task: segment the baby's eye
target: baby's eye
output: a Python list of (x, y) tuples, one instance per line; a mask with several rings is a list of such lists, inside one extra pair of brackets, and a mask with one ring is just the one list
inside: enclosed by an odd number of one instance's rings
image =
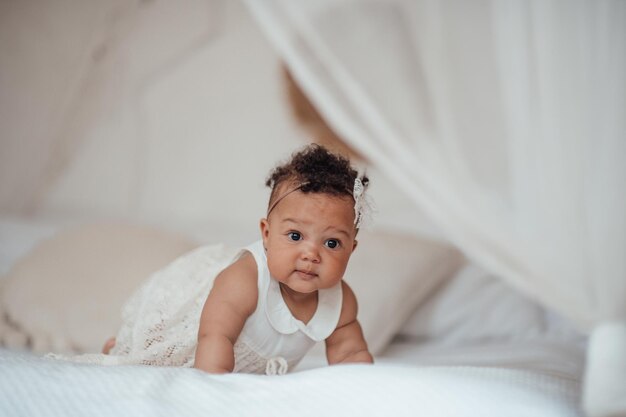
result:
[(325, 243), (326, 246), (332, 249), (338, 248), (340, 246), (340, 242), (338, 240), (334, 239), (328, 239)]
[(301, 234), (298, 232), (289, 232), (288, 237), (293, 241), (299, 241), (301, 238)]

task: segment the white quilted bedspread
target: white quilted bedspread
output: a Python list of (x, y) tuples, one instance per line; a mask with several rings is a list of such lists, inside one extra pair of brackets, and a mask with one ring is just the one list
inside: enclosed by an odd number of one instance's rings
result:
[(50, 360), (0, 349), (0, 416), (88, 416), (277, 416), (373, 416), (484, 417), (493, 416), (504, 417), (531, 416), (554, 417), (579, 416), (579, 382), (565, 377), (529, 371), (486, 367), (417, 367), (388, 364), (372, 365), (348, 365), (318, 368), (275, 377), (239, 374), (211, 375), (193, 369), (138, 366), (103, 367)]

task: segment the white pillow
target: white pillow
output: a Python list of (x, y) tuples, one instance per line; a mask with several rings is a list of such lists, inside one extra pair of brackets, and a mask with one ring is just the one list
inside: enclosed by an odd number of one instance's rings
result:
[(494, 341), (507, 341), (537, 338), (555, 338), (581, 341), (582, 336), (564, 319), (553, 313), (511, 287), (505, 282), (471, 263), (467, 263), (428, 300), (415, 311), (399, 332), (399, 338), (427, 342), (433, 342), (445, 345), (456, 345)]
[(15, 348), (28, 346), (37, 352), (98, 352), (107, 338), (117, 333), (121, 320), (120, 316), (121, 306), (142, 280), (180, 255), (194, 248), (197, 244), (181, 236), (142, 226), (123, 224), (101, 223), (78, 226), (61, 232), (41, 242), (25, 256), (19, 260), (1, 281), (2, 287), (0, 294), (0, 344)]
[(359, 308), (358, 319), (363, 329), (370, 351), (375, 355), (380, 353), (418, 305), (429, 297), (433, 291), (457, 271), (464, 259), (460, 252), (448, 245), (419, 237), (389, 232), (362, 230), (358, 237), (359, 244), (351, 259), (345, 275), (345, 279), (357, 296)]

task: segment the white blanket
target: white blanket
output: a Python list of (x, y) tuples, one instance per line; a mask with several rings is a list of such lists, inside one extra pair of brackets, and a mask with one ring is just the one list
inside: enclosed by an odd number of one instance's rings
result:
[(543, 373), (502, 368), (480, 367), (417, 367), (388, 364), (374, 365), (348, 365), (318, 368), (275, 377), (240, 374), (210, 375), (194, 369), (135, 366), (102, 367), (50, 360), (0, 349), (0, 416), (169, 416), (299, 416), (414, 416), (418, 415), (442, 417), (531, 416), (554, 417), (579, 416), (578, 404), (580, 387), (578, 380)]

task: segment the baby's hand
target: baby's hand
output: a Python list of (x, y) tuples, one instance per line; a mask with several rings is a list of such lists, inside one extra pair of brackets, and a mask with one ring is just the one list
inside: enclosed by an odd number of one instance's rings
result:
[(356, 298), (348, 285), (342, 282), (343, 288), (343, 301), (342, 310), (338, 325), (334, 332), (326, 339), (326, 349), (327, 359), (329, 364), (346, 363), (373, 363), (373, 357), (369, 352), (363, 334), (361, 327), (357, 319), (357, 312), (358, 308)]

